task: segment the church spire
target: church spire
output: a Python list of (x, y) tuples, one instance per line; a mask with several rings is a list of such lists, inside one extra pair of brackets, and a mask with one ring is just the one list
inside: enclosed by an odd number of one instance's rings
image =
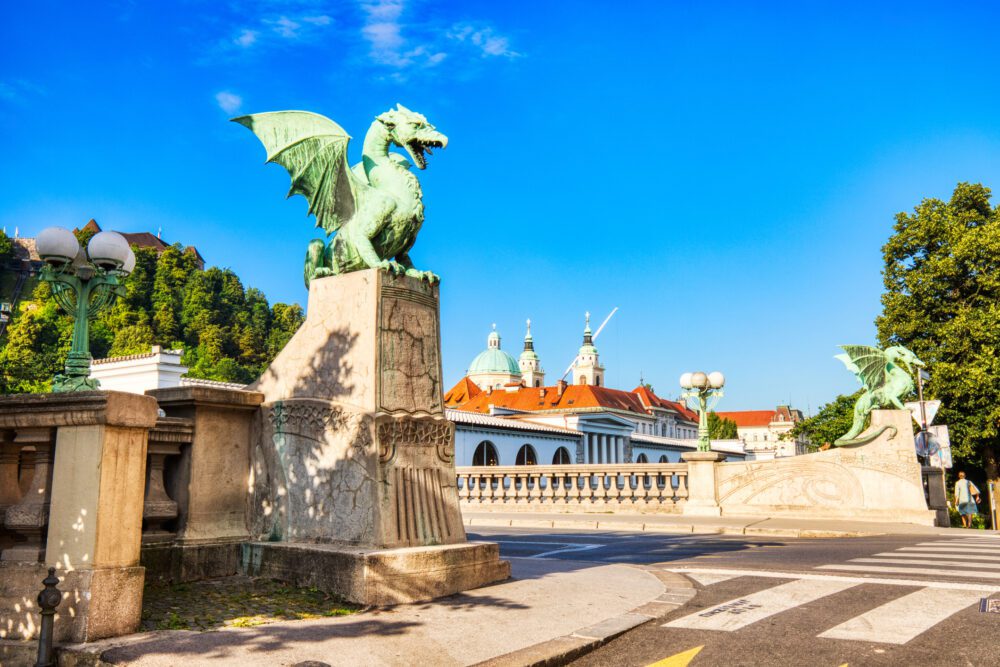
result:
[(531, 332), (531, 319), (526, 320), (526, 333), (524, 339), (524, 348), (519, 359), (519, 364), (522, 374), (522, 382), (524, 386), (531, 387), (540, 387), (544, 385), (544, 372), (541, 367), (539, 358), (534, 350), (533, 339)]

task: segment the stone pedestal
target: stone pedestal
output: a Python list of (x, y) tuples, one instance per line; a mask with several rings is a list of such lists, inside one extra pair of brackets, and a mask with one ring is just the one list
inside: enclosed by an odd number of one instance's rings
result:
[(716, 464), (725, 460), (725, 456), (717, 452), (704, 452), (697, 451), (683, 453), (680, 458), (688, 464), (688, 497), (683, 508), (684, 515), (705, 516), (721, 516), (721, 510), (718, 500), (718, 490), (716, 474)]
[[(253, 477), (252, 533), (266, 541), (329, 544), (321, 550), (327, 554), (340, 548), (338, 558), (353, 562), (352, 571), (368, 571), (370, 562), (393, 562), (401, 583), (434, 558), (400, 559), (386, 549), (421, 547), (448, 553), (436, 562), (440, 570), (417, 598), (400, 594), (399, 599), (428, 599), (501, 580), (509, 577), (509, 565), (495, 555), (484, 559), (482, 545), (467, 544), (459, 510), (454, 462), (454, 427), (444, 416), (441, 378), (438, 287), (419, 280), (373, 269), (311, 281), (307, 320), (252, 389), (265, 395), (256, 428)], [(392, 594), (369, 595), (370, 586), (353, 586), (332, 590), (367, 605)], [(276, 550), (270, 558), (301, 558), (300, 550)], [(275, 569), (294, 573), (296, 568), (278, 563)], [(449, 576), (449, 570), (479, 574)], [(310, 573), (300, 573), (298, 581), (307, 581)]]
[[(61, 394), (0, 397), (0, 428), (25, 429), (56, 429), (44, 555), (32, 561), (19, 554), (17, 560), (5, 557), (0, 564), (0, 638), (27, 638), (37, 633), (37, 608), (35, 600), (47, 567), (56, 566), (64, 599), (57, 611), (54, 633), (57, 641), (87, 641), (134, 632), (140, 624), (143, 572), (139, 564), (147, 435), (156, 420), (156, 403), (150, 397), (114, 392), (81, 392)], [(8, 517), (26, 500), (7, 510)], [(35, 479), (42, 467), (36, 459)]]

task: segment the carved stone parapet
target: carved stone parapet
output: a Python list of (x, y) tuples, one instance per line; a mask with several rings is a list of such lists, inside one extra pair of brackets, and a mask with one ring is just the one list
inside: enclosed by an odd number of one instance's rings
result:
[(4, 561), (38, 562), (44, 560), (46, 531), (48, 525), (51, 496), (52, 465), (54, 448), (54, 430), (50, 428), (23, 428), (17, 430), (13, 442), (18, 448), (32, 447), (34, 451), (31, 483), (18, 501), (7, 508), (4, 514), (4, 526), (6, 530), (16, 535), (20, 542), (4, 550), (0, 557)]
[(156, 403), (147, 397), (135, 394), (111, 391), (94, 391), (45, 394), (25, 394), (0, 396), (0, 429), (11, 429), (70, 426), (99, 425), (149, 428), (155, 424), (157, 417)]

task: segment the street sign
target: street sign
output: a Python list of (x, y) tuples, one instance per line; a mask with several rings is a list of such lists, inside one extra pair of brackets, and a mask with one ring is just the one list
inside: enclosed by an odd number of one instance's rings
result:
[[(929, 400), (923, 402), (928, 426), (932, 423), (941, 405), (941, 400)], [(920, 401), (913, 401), (905, 403), (905, 407), (910, 411), (912, 417), (919, 427), (922, 425), (921, 418)]]
[(934, 467), (951, 469), (953, 465), (950, 444), (950, 438), (947, 425), (936, 425), (928, 428), (928, 433), (930, 436), (928, 445), (929, 461), (929, 465)]

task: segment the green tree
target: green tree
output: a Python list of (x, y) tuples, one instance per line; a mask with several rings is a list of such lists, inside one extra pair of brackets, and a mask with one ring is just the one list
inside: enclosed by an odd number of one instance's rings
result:
[(883, 248), (884, 278), (883, 312), (876, 321), (880, 343), (906, 345), (926, 363), (931, 376), (924, 395), (943, 401), (937, 422), (949, 425), (954, 457), (959, 465), (983, 466), (990, 480), (997, 480), (1000, 455), (1000, 273), (1000, 212), (990, 204), (991, 191), (982, 185), (962, 182), (957, 185), (949, 202), (926, 198), (911, 213), (897, 213), (893, 234)]
[(783, 435), (783, 439), (794, 440), (800, 436), (805, 436), (815, 446), (831, 445), (840, 437), (849, 431), (853, 422), (853, 414), (854, 404), (860, 396), (863, 390), (859, 390), (851, 395), (839, 395), (831, 402), (821, 407), (817, 414), (796, 423), (792, 429)]
[(710, 411), (708, 415), (708, 425), (710, 438), (714, 440), (729, 440), (738, 438), (738, 430), (736, 422), (730, 419), (721, 417), (714, 411)]
[(14, 257), (14, 246), (13, 242), (4, 231), (0, 228), (0, 267), (3, 267), (10, 260)]

